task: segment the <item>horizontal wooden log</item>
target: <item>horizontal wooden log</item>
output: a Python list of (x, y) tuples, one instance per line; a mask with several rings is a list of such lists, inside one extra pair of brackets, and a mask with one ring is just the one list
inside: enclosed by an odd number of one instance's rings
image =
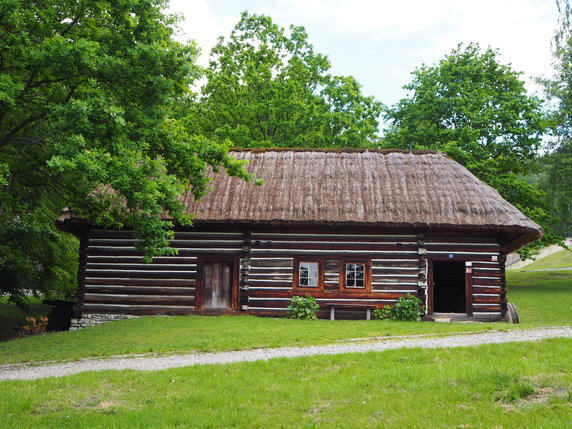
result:
[(278, 258), (265, 257), (261, 258), (251, 258), (250, 265), (251, 269), (266, 267), (280, 267), (287, 268), (285, 267), (292, 268), (293, 266), (293, 260), (291, 257), (283, 258)]
[[(196, 248), (230, 248), (241, 249), (244, 243), (242, 240), (205, 240), (197, 239), (195, 240), (173, 240), (169, 241), (169, 245), (174, 248), (189, 248), (187, 247)], [(90, 239), (88, 246), (91, 247), (119, 247), (134, 248), (137, 242), (133, 240), (97, 239)]]
[(288, 282), (286, 281), (292, 282), (293, 277), (292, 273), (286, 274), (273, 274), (267, 273), (263, 274), (253, 273), (249, 273), (247, 278), (251, 281), (277, 280), (279, 281)]
[(118, 285), (114, 286), (96, 285), (86, 285), (85, 287), (86, 293), (113, 294), (123, 294), (154, 295), (188, 295), (190, 296), (195, 294), (195, 288), (181, 287), (166, 287), (144, 286), (130, 286)]
[(488, 244), (493, 243), (497, 244), (497, 239), (494, 237), (478, 237), (470, 236), (472, 237), (460, 236), (457, 235), (453, 236), (429, 236), (425, 237), (424, 241), (426, 245), (433, 243), (474, 243), (478, 244), (481, 243)]
[(269, 287), (274, 287), (278, 286), (283, 287), (292, 287), (293, 285), (292, 280), (280, 280), (272, 281), (264, 280), (260, 280), (252, 281), (250, 278), (245, 281), (245, 284), (249, 286), (262, 287), (268, 286)]
[(377, 265), (372, 265), (371, 269), (373, 274), (395, 273), (396, 274), (409, 274), (418, 271), (419, 269), (418, 263), (405, 266), (387, 266), (379, 264)]
[(473, 276), (472, 280), (474, 284), (482, 286), (501, 286), (502, 282), (501, 278), (489, 278)]
[(350, 249), (346, 250), (341, 248), (332, 250), (322, 249), (286, 249), (282, 248), (278, 249), (253, 249), (251, 250), (252, 256), (258, 257), (262, 255), (267, 256), (281, 257), (304, 256), (311, 257), (312, 255), (319, 256), (324, 256), (330, 258), (339, 257), (337, 258), (358, 257), (373, 257), (377, 258), (381, 257), (394, 258), (402, 258), (409, 256), (417, 255), (417, 250), (409, 250), (405, 249), (397, 251), (391, 250), (354, 250)]
[(303, 241), (345, 241), (349, 242), (354, 241), (365, 241), (380, 242), (384, 241), (393, 242), (417, 242), (417, 235), (388, 235), (366, 234), (330, 234), (326, 233), (308, 234), (304, 234), (260, 233), (253, 233), (251, 239), (253, 242), (258, 241), (284, 241), (288, 240)]
[(486, 312), (501, 311), (501, 306), (499, 303), (498, 305), (494, 304), (473, 304), (473, 310), (475, 313), (482, 312)]
[[(240, 232), (220, 232), (210, 231), (206, 232), (194, 231), (175, 231), (175, 238), (187, 238), (191, 237), (212, 238), (228, 238), (241, 239), (245, 235)], [(134, 234), (130, 231), (104, 230), (92, 229), (90, 232), (90, 237), (103, 239), (104, 238), (132, 239)]]
[(195, 296), (176, 296), (148, 295), (135, 295), (99, 294), (85, 293), (84, 300), (84, 304), (112, 304), (135, 305), (151, 305), (174, 306), (194, 306), (195, 300)]
[(409, 251), (417, 251), (418, 245), (416, 244), (406, 244), (400, 245), (381, 243), (364, 243), (351, 242), (327, 243), (313, 242), (309, 243), (305, 242), (283, 242), (275, 243), (261, 242), (260, 244), (252, 243), (252, 250), (258, 252), (265, 250), (279, 249), (296, 250), (329, 250), (333, 251), (338, 250), (351, 250), (374, 251), (390, 251), (394, 252)]
[(416, 294), (418, 289), (418, 286), (411, 286), (393, 285), (379, 286), (375, 285), (377, 286), (372, 286), (372, 292), (378, 293), (391, 292), (396, 290), (403, 291), (402, 293), (411, 293)]
[[(139, 264), (143, 264), (145, 263), (142, 256), (92, 256), (88, 256), (87, 263), (107, 263), (116, 264), (120, 263)], [(197, 260), (197, 257), (190, 257), (173, 256), (169, 257), (159, 257), (153, 258), (152, 263), (154, 265), (181, 265), (196, 264)]]
[[(108, 247), (106, 246), (102, 247), (95, 246), (91, 247), (88, 247), (87, 252), (88, 257), (95, 256), (143, 256), (143, 253), (132, 248), (124, 247), (121, 248), (117, 247)], [(242, 249), (207, 248), (203, 249), (198, 248), (196, 249), (178, 249), (178, 256), (195, 256), (209, 254), (239, 255)]]
[(473, 295), (473, 303), (483, 303), (500, 304), (500, 295), (488, 296), (477, 296)]
[(133, 270), (129, 271), (101, 270), (88, 269), (86, 272), (86, 277), (109, 278), (135, 278), (162, 279), (167, 280), (171, 278), (186, 279), (196, 279), (197, 273), (193, 271), (147, 271), (143, 270), (137, 271)]
[(502, 274), (500, 270), (484, 270), (476, 268), (473, 268), (472, 273), (474, 278), (475, 277), (497, 277), (501, 278)]
[(82, 310), (84, 314), (95, 313), (127, 314), (134, 315), (146, 315), (169, 314), (189, 314), (194, 312), (195, 308), (194, 306), (151, 306), (115, 305), (88, 304), (84, 304)]
[(196, 283), (194, 279), (182, 279), (178, 280), (174, 279), (127, 279), (123, 278), (119, 279), (102, 277), (104, 278), (86, 278), (85, 284), (98, 285), (121, 285), (144, 286), (162, 286), (185, 287), (194, 287)]
[(498, 252), (500, 245), (492, 243), (488, 244), (470, 243), (446, 243), (442, 242), (436, 243), (428, 243), (426, 242), (424, 246), (428, 251), (440, 251), (469, 252)]
[(196, 272), (197, 268), (197, 264), (178, 264), (174, 265), (172, 264), (157, 264), (153, 263), (147, 264), (142, 263), (138, 264), (130, 263), (102, 263), (88, 262), (86, 266), (88, 270), (127, 271), (172, 271), (179, 272), (181, 271)]
[(477, 293), (482, 294), (496, 294), (500, 292), (500, 287), (496, 287), (478, 286), (473, 286), (473, 294)]
[(482, 261), (490, 261), (494, 257), (499, 257), (498, 253), (490, 252), (491, 253), (479, 252), (471, 252), (449, 251), (427, 251), (426, 255), (428, 258), (445, 257), (452, 254), (455, 259), (451, 260), (461, 260)]

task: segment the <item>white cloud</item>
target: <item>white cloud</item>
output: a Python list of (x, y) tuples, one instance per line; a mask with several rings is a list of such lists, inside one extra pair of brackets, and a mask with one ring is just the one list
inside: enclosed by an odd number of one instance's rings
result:
[(171, 0), (169, 5), (168, 12), (181, 14), (185, 19), (180, 24), (181, 29), (183, 34), (178, 35), (178, 39), (182, 41), (193, 39), (201, 49), (201, 56), (199, 59), (199, 64), (204, 66), (208, 64), (208, 60), (209, 52), (216, 43), (219, 36), (227, 36), (240, 18), (239, 14), (232, 16), (218, 16), (210, 11), (207, 0)]

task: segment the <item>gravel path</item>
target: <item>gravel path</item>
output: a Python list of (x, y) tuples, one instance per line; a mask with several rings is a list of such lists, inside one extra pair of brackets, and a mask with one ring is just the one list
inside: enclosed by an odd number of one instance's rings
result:
[(498, 343), (531, 341), (561, 337), (572, 338), (572, 326), (541, 328), (526, 330), (494, 331), (480, 333), (428, 338), (401, 337), (397, 339), (373, 340), (347, 344), (248, 350), (214, 353), (202, 353), (184, 354), (156, 357), (118, 357), (84, 360), (76, 362), (35, 366), (21, 364), (0, 366), (0, 380), (27, 380), (51, 377), (59, 377), (89, 371), (118, 370), (128, 369), (146, 371), (210, 364), (222, 364), (247, 361), (267, 360), (273, 358), (339, 354), (346, 353), (359, 353), (418, 347), (422, 348), (461, 347)]

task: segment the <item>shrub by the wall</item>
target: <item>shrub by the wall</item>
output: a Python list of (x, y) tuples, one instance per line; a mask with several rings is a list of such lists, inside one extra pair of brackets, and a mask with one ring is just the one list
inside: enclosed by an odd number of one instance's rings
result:
[(386, 305), (383, 308), (375, 309), (374, 312), (375, 317), (382, 320), (386, 319), (404, 321), (420, 321), (425, 311), (422, 301), (418, 298), (408, 293), (406, 297), (400, 297), (393, 306)]
[(288, 308), (288, 317), (294, 319), (313, 320), (317, 319), (316, 313), (319, 309), (319, 306), (314, 297), (307, 295), (306, 297), (296, 296), (292, 297), (291, 301), (287, 308)]

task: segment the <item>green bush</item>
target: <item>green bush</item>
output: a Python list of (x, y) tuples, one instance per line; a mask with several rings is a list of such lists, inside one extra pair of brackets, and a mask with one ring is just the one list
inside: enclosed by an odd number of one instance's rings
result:
[(288, 307), (288, 317), (293, 319), (312, 320), (317, 320), (316, 312), (319, 310), (319, 306), (315, 298), (307, 294), (306, 297), (298, 296), (293, 296)]
[(425, 311), (422, 301), (418, 298), (408, 293), (406, 297), (400, 297), (393, 306), (386, 305), (382, 308), (375, 309), (374, 314), (376, 318), (384, 320), (386, 319), (404, 321), (420, 321)]

